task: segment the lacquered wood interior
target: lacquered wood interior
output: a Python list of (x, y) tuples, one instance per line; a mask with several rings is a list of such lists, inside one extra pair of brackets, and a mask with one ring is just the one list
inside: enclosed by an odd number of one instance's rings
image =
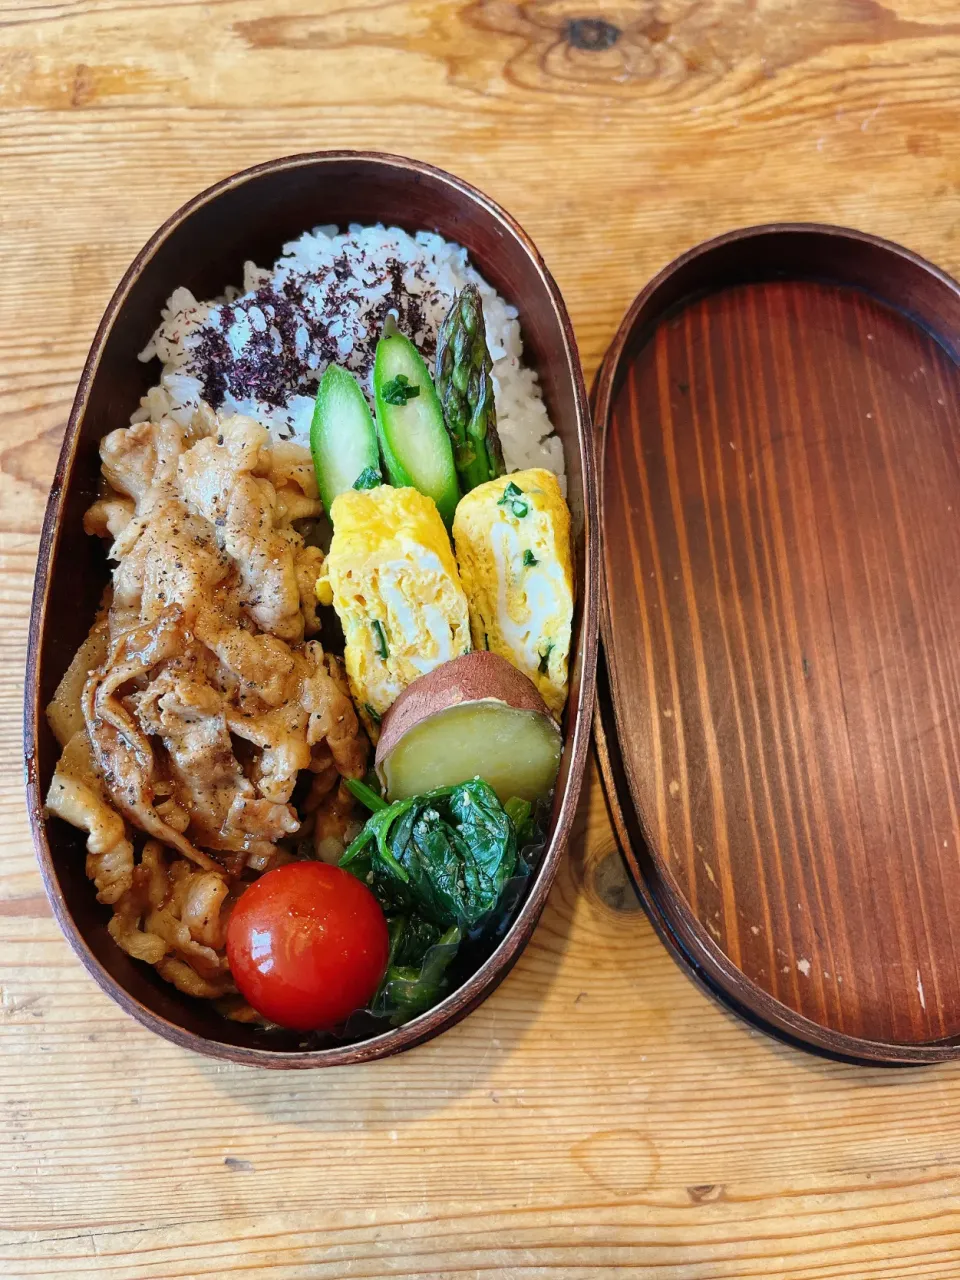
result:
[(960, 930), (955, 921), (960, 882), (960, 667), (954, 639), (960, 622), (960, 372), (955, 357), (960, 321), (958, 287), (910, 256), (857, 236), (786, 228), (731, 238), (680, 263), (641, 298), (602, 377), (598, 400), (607, 428), (603, 468), (603, 556), (609, 596), (603, 635), (625, 775), (618, 798), (634, 810), (654, 892), (679, 940), (729, 995), (782, 1029), (832, 1051), (885, 1058), (952, 1055), (953, 1047), (932, 1045), (960, 1033)]
[[(50, 899), (66, 933), (97, 980), (130, 1012), (161, 1033), (195, 1049), (265, 1066), (315, 1066), (382, 1056), (434, 1035), (470, 1010), (507, 972), (537, 922), (567, 835), (583, 775), (593, 703), (597, 623), (594, 477), (586, 432), (585, 394), (572, 330), (561, 297), (534, 246), (508, 215), (469, 186), (427, 165), (394, 157), (345, 152), (296, 157), (267, 164), (228, 180), (185, 207), (146, 245), (117, 290), (89, 356), (66, 435), (44, 526), (31, 627), (25, 711), (28, 793), (35, 838)], [(44, 820), (41, 805), (59, 752), (42, 711), (93, 618), (108, 572), (102, 549), (82, 532), (82, 517), (95, 492), (99, 471), (98, 442), (107, 431), (125, 424), (160, 367), (136, 359), (158, 323), (163, 303), (177, 285), (187, 285), (199, 299), (215, 296), (242, 277), (244, 262), (273, 263), (285, 242), (318, 225), (379, 222), (413, 231), (431, 229), (466, 246), (477, 269), (520, 310), (526, 361), (537, 370), (552, 422), (564, 444), (578, 581), (570, 696), (564, 719), (565, 740), (548, 847), (516, 920), (500, 946), (453, 996), (403, 1029), (355, 1044), (329, 1039), (318, 1051), (302, 1052), (302, 1036), (268, 1033), (225, 1021), (207, 1003), (186, 998), (118, 949), (106, 933), (109, 910), (98, 905), (84, 873), (83, 835), (58, 820)]]

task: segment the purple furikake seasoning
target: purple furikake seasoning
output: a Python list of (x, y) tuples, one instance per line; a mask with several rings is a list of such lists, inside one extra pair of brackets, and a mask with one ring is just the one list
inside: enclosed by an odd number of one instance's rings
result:
[(435, 287), (426, 284), (422, 260), (406, 264), (394, 256), (377, 260), (358, 245), (345, 247), (332, 261), (306, 271), (285, 260), (258, 287), (236, 299), (216, 305), (193, 333), (184, 370), (198, 379), (204, 399), (216, 410), (228, 399), (284, 410), (295, 396), (312, 397), (326, 364), (336, 360), (350, 370), (369, 388), (377, 340), (388, 313), (396, 314), (400, 330), (412, 339), (428, 362), (436, 351), (436, 326), (423, 304), (442, 310), (447, 302)]

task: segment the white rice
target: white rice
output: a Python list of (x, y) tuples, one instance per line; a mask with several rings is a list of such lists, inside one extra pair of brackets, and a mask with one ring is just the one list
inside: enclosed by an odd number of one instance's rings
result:
[(518, 313), (471, 267), (465, 248), (424, 231), (412, 236), (398, 228), (351, 226), (345, 235), (323, 226), (287, 244), (272, 270), (246, 263), (242, 290), (230, 288), (222, 298), (201, 303), (187, 288), (176, 288), (162, 314), (162, 321), (140, 358), (161, 360), (161, 379), (143, 398), (132, 422), (168, 415), (187, 426), (204, 398), (215, 408), (250, 415), (268, 427), (275, 438), (308, 442), (316, 386), (330, 358), (354, 370), (372, 397), (372, 359), (384, 313), (399, 299), (402, 326), (431, 365), (437, 332), (456, 291), (472, 281), (481, 293), (493, 372), (499, 433), (509, 471), (539, 466), (564, 476), (563, 448), (549, 421), (534, 371), (524, 367)]

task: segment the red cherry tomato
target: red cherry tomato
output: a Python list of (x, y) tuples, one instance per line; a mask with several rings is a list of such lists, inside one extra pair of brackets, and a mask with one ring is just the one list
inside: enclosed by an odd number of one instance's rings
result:
[(385, 971), (389, 949), (388, 929), (380, 906), (368, 887), (344, 869), (317, 862), (297, 862), (267, 872), (245, 890), (231, 913), (227, 933), (227, 954), (233, 977), (242, 995), (261, 1015), (287, 1028), (303, 1031), (334, 1027), (355, 1010), (366, 1005), (375, 992)]

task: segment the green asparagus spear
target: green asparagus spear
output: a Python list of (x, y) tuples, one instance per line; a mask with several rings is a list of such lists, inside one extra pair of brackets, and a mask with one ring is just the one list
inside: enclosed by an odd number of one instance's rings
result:
[(492, 363), (486, 342), (481, 297), (475, 285), (468, 283), (455, 299), (439, 330), (435, 372), (435, 386), (442, 405), (446, 426), (453, 444), (455, 465), (464, 494), (484, 482), (505, 474), (505, 466), (496, 424), (496, 413), (491, 373)]

